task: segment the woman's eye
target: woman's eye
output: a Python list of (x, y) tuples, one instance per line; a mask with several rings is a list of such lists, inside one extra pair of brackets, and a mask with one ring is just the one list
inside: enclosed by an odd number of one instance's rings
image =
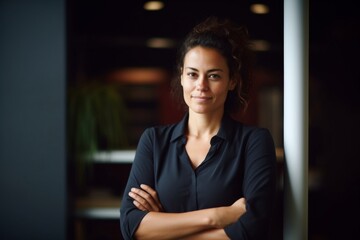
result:
[(189, 77), (194, 78), (198, 75), (197, 74), (193, 72), (191, 72), (187, 73), (188, 78)]
[(209, 74), (209, 79), (211, 79), (216, 80), (220, 78), (220, 76), (216, 74), (211, 74), (210, 76)]

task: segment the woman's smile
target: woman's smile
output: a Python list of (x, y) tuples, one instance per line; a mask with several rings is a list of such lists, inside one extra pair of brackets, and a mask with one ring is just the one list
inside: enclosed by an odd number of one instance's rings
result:
[(209, 101), (213, 98), (212, 97), (204, 96), (196, 96), (192, 95), (191, 98), (198, 102), (200, 102), (200, 103)]

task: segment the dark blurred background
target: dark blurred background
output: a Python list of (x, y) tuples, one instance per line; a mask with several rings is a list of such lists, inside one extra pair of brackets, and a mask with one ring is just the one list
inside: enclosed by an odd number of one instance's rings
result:
[[(271, 239), (282, 239), (282, 177), (283, 163), (282, 146), (283, 42), (283, 0), (244, 1), (162, 1), (163, 9), (150, 11), (144, 8), (146, 0), (122, 1), (110, 0), (96, 1), (74, 0), (0, 0), (0, 211), (2, 215), (0, 227), (0, 239), (121, 239), (118, 217), (122, 193), (131, 164), (131, 158), (140, 134), (149, 126), (177, 121), (182, 113), (170, 98), (169, 83), (172, 79), (177, 48), (186, 34), (194, 25), (210, 15), (228, 18), (247, 27), (256, 53), (253, 90), (247, 114), (238, 118), (245, 123), (268, 127), (273, 134), (277, 148), (279, 173), (278, 201)], [(309, 2), (309, 176), (309, 239), (352, 239), (359, 235), (359, 178), (360, 172), (358, 151), (359, 143), (359, 73), (358, 69), (360, 50), (359, 15), (352, 1), (331, 2), (319, 0)], [(260, 14), (253, 11), (254, 4), (265, 4), (269, 12)]]

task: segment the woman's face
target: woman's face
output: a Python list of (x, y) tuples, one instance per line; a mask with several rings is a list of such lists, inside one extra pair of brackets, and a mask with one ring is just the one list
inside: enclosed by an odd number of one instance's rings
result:
[(184, 63), (181, 78), (181, 83), (183, 90), (184, 99), (190, 111), (198, 113), (213, 113), (219, 111), (223, 111), (226, 98), (228, 91), (234, 89), (235, 85), (234, 82), (229, 80), (229, 69), (225, 58), (215, 49), (198, 46), (188, 51), (184, 59)]

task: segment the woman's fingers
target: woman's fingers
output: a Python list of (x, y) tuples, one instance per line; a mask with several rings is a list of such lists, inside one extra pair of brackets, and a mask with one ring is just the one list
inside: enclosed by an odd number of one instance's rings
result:
[(144, 184), (141, 184), (140, 187), (145, 191), (150, 194), (155, 202), (155, 203), (160, 210), (162, 210), (162, 206), (160, 202), (156, 191), (149, 186)]
[(134, 199), (133, 203), (139, 210), (143, 211), (147, 211), (149, 209), (147, 209), (140, 204), (140, 203), (135, 200)]
[(140, 185), (141, 189), (142, 189), (147, 192), (153, 196), (157, 194), (156, 191), (149, 186), (145, 184), (142, 184)]
[[(151, 194), (143, 189), (133, 188), (132, 188), (130, 193), (129, 191), (129, 196), (134, 199), (134, 205), (139, 209), (145, 211), (145, 210), (150, 211), (160, 211), (162, 210), (161, 203), (160, 205), (158, 198), (157, 200), (157, 195), (155, 191), (153, 191), (150, 187), (146, 186), (152, 190), (152, 191)], [(154, 199), (153, 195), (156, 197)], [(155, 196), (154, 193), (155, 192)]]
[(136, 188), (132, 188), (130, 194), (129, 192), (129, 196), (133, 198), (140, 206), (141, 207), (136, 206), (140, 209), (143, 210), (153, 211), (156, 206), (156, 205), (150, 194), (140, 189)]

